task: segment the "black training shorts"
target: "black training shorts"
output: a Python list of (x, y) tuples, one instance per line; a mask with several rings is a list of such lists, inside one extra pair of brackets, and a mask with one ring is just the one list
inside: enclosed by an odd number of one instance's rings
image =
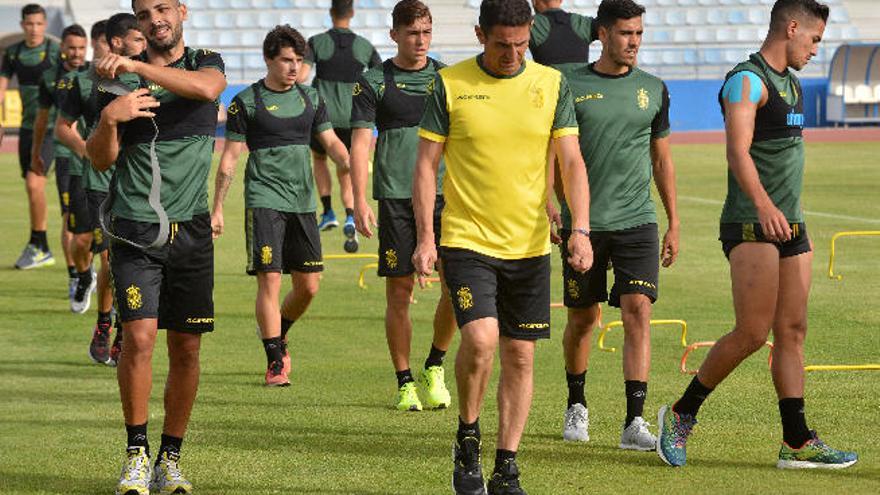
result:
[(103, 252), (109, 248), (109, 239), (101, 227), (99, 219), (99, 209), (108, 194), (107, 192), (92, 190), (86, 190), (86, 194), (88, 206), (89, 218), (91, 222), (91, 227), (93, 235), (92, 248), (92, 252), (96, 254)]
[(503, 260), (464, 249), (443, 247), (440, 251), (444, 274), (459, 328), (475, 320), (488, 317), (497, 319), (501, 335), (520, 340), (533, 340), (550, 338), (550, 255), (514, 260)]
[[(149, 318), (158, 318), (158, 328), (190, 333), (201, 333), (213, 331), (214, 325), (213, 284), (213, 243), (209, 214), (200, 214), (185, 222), (171, 223), (168, 242), (162, 248), (142, 250), (116, 240), (111, 243), (110, 262), (115, 292), (116, 307), (123, 322)], [(159, 225), (114, 217), (111, 228), (115, 234), (140, 244), (150, 244), (155, 238)]]
[[(22, 178), (25, 178), (31, 167), (31, 149), (33, 142), (33, 129), (20, 129), (19, 133), (18, 152)], [(44, 139), (41, 150), (44, 166), (43, 175), (48, 174), (51, 169), (54, 158), (54, 143), (51, 137), (51, 131), (47, 131), (47, 138)]]
[(86, 190), (83, 187), (83, 177), (74, 175), (69, 177), (69, 203), (68, 230), (74, 234), (84, 234), (92, 231), (92, 221), (88, 206)]
[[(417, 243), (417, 234), (412, 199), (380, 199), (378, 218), (379, 248), (378, 277), (399, 277), (412, 275), (415, 271), (412, 259)], [(440, 194), (436, 198), (433, 218), (435, 245), (439, 246), (440, 238), (440, 221), (445, 199)]]
[(313, 273), (323, 271), (323, 264), (320, 237), (314, 213), (299, 213), (283, 212), (266, 208), (248, 208), (246, 212), (245, 231), (246, 229), (247, 273), (254, 276), (259, 272), (279, 272), (288, 273), (292, 272)]
[[(658, 295), (659, 258), (660, 254), (657, 224), (651, 223), (617, 231), (592, 231), (590, 239), (593, 251), (593, 268), (584, 273), (578, 273), (568, 263), (568, 241), (572, 233), (566, 229), (561, 232), (562, 239), (561, 252), (563, 265), (564, 305), (570, 308), (585, 308), (607, 300), (611, 306), (620, 307), (620, 297), (624, 294), (644, 294), (654, 303)], [(609, 301), (607, 287), (607, 267), (610, 260), (613, 268), (614, 278)]]
[(67, 157), (58, 157), (55, 161), (55, 170), (56, 184), (61, 210), (61, 214), (63, 215), (69, 212), (69, 186), (71, 175), (70, 177), (69, 171), (71, 158)]
[(722, 249), (726, 257), (729, 258), (731, 251), (740, 244), (747, 242), (760, 242), (773, 244), (778, 249), (780, 258), (795, 256), (813, 251), (812, 250), (805, 223), (794, 223), (790, 224), (793, 236), (788, 242), (776, 242), (768, 241), (764, 236), (760, 223), (721, 223), (719, 239), (722, 243)]

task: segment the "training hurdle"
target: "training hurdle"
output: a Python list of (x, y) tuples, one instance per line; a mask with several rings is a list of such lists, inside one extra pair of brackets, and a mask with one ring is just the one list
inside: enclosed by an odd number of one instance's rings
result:
[[(650, 325), (675, 325), (681, 328), (681, 341), (682, 347), (688, 347), (687, 340), (687, 324), (685, 320), (675, 319), (659, 319), (655, 320), (650, 320)], [(606, 336), (609, 331), (614, 328), (623, 326), (623, 322), (619, 320), (615, 321), (612, 321), (603, 326), (598, 338), (598, 348), (607, 352), (616, 352), (616, 348), (612, 347), (605, 347), (604, 342)]]
[(378, 254), (329, 254), (323, 256), (323, 260), (361, 260), (365, 259), (370, 260), (376, 260), (376, 262), (367, 263), (360, 268), (358, 282), (358, 286), (362, 289), (366, 289), (365, 274), (368, 269), (378, 267)]
[[(860, 364), (858, 365), (811, 365), (803, 367), (805, 372), (832, 371), (880, 371), (880, 364)], [(713, 341), (702, 341), (688, 345), (681, 359), (679, 368), (682, 374), (695, 375), (698, 370), (694, 369), (687, 368), (687, 361), (690, 354), (696, 349), (701, 348), (711, 347), (716, 343)], [(773, 342), (767, 341), (764, 345), (770, 349), (770, 353), (768, 357), (768, 367), (772, 365), (773, 360), (772, 358)]]
[(834, 234), (831, 239), (829, 264), (828, 269), (828, 277), (832, 279), (842, 280), (843, 276), (841, 275), (834, 275), (833, 270), (833, 266), (836, 253), (836, 242), (838, 238), (847, 237), (857, 237), (880, 236), (880, 231), (842, 231)]
[(880, 371), (880, 364), (863, 364), (859, 365), (815, 365), (805, 366), (804, 370), (808, 372), (825, 371)]

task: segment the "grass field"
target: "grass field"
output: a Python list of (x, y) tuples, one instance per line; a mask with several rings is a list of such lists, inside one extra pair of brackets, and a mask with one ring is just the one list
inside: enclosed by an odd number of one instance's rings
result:
[[(203, 340), (201, 389), (183, 451), (183, 468), (201, 494), (428, 494), (449, 492), (450, 449), (456, 422), (456, 410), (402, 414), (392, 409), (396, 385), (383, 337), (384, 292), (381, 281), (370, 272), (366, 291), (355, 285), (361, 261), (328, 261), (317, 302), (290, 333), (293, 361), (292, 388), (263, 388), (264, 353), (254, 334), (253, 300), (256, 282), (243, 274), (245, 260), (240, 180), (227, 199), (227, 234), (216, 243), (216, 331)], [(655, 454), (623, 452), (616, 448), (625, 411), (620, 355), (595, 351), (587, 378), (592, 440), (586, 445), (564, 444), (560, 438), (566, 391), (560, 348), (565, 311), (553, 310), (553, 338), (537, 346), (534, 404), (519, 454), (524, 486), (531, 494), (618, 493), (880, 493), (880, 444), (875, 436), (880, 415), (880, 372), (819, 372), (807, 375), (807, 418), (830, 444), (860, 452), (860, 464), (841, 472), (783, 472), (774, 467), (781, 436), (776, 403), (764, 349), (743, 364), (706, 403), (690, 445), (687, 468), (666, 468)], [(27, 238), (26, 202), (13, 155), (0, 156), (0, 205), (3, 239), (0, 245), (0, 462), (0, 494), (84, 494), (112, 493), (122, 458), (125, 439), (114, 370), (90, 363), (86, 355), (95, 313), (81, 316), (68, 312), (64, 266), (19, 273), (10, 268)], [(826, 275), (830, 235), (839, 230), (880, 230), (878, 144), (809, 144), (805, 199), (809, 232), (815, 244), (814, 277), (806, 355), (807, 364), (877, 363), (880, 359), (880, 238), (841, 240), (836, 268), (846, 278), (832, 282)], [(691, 341), (711, 340), (728, 331), (732, 323), (727, 266), (716, 237), (720, 202), (726, 188), (722, 146), (676, 146), (683, 248), (678, 264), (661, 272), (661, 294), (653, 315), (688, 320)], [(689, 380), (676, 369), (682, 352), (676, 333), (661, 327), (654, 332), (653, 369), (645, 415), (654, 424), (657, 407), (678, 397)], [(430, 343), (430, 323), (438, 288), (416, 293), (413, 369), (420, 370)], [(157, 449), (163, 414), (161, 400), (167, 361), (163, 348), (156, 351), (150, 438)], [(491, 471), (497, 420), (494, 389), (496, 373), (482, 418), (485, 471)], [(57, 258), (58, 205), (50, 182), (50, 240)], [(343, 253), (339, 230), (323, 235), (326, 253)], [(561, 299), (558, 254), (554, 254), (554, 300)], [(375, 253), (375, 241), (366, 241), (361, 252)], [(697, 350), (690, 364), (697, 367), (705, 352)], [(620, 331), (608, 337), (610, 346), (620, 343)], [(455, 398), (452, 372), (446, 378)], [(606, 320), (617, 319), (615, 311), (606, 311)]]

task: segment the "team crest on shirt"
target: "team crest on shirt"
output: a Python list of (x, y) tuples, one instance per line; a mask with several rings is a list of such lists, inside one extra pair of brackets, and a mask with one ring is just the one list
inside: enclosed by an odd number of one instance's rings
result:
[(240, 109), (237, 103), (238, 102), (233, 101), (229, 106), (227, 109), (227, 113), (231, 115), (234, 115), (238, 113)]
[(544, 105), (544, 92), (542, 88), (535, 86), (529, 88), (529, 94), (532, 105), (536, 108), (542, 108)]
[(356, 82), (353, 88), (353, 96), (357, 96), (361, 94), (363, 92), (363, 88), (359, 82)]
[(637, 92), (637, 101), (638, 105), (641, 110), (645, 110), (649, 107), (650, 101), (649, 94), (644, 88), (640, 88)]
[(267, 111), (272, 112), (276, 111), (280, 108), (279, 107), (278, 105), (271, 105), (267, 107), (266, 108)]
[(272, 259), (273, 255), (271, 246), (266, 245), (261, 248), (261, 263), (264, 265), (269, 265), (272, 263)]
[(456, 291), (458, 305), (460, 309), (464, 311), (468, 310), (473, 307), (473, 296), (469, 287), (463, 286)]
[(396, 251), (393, 249), (388, 249), (385, 253), (385, 257), (386, 265), (391, 269), (395, 269), (398, 265), (398, 259)]
[(137, 310), (141, 308), (143, 304), (141, 289), (133, 284), (125, 290), (126, 294), (127, 305), (130, 310)]
[(435, 79), (432, 79), (429, 83), (426, 88), (426, 93), (429, 95), (433, 94), (435, 86)]
[(568, 294), (570, 298), (576, 300), (580, 298), (579, 285), (577, 281), (573, 279), (569, 279), (566, 284), (566, 289)]

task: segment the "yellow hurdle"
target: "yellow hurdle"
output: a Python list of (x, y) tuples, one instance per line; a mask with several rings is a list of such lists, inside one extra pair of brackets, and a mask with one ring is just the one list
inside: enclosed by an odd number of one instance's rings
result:
[(360, 259), (369, 259), (378, 260), (378, 254), (329, 254), (323, 256), (323, 260), (337, 260)]
[(861, 365), (811, 365), (804, 368), (806, 372), (819, 371), (880, 371), (880, 364), (863, 364)]
[[(687, 340), (687, 325), (686, 321), (677, 319), (660, 319), (656, 320), (650, 320), (650, 325), (676, 325), (681, 327), (681, 343), (682, 347), (688, 347)], [(604, 342), (606, 334), (613, 328), (623, 326), (623, 322), (619, 320), (607, 323), (602, 329), (598, 338), (598, 348), (607, 352), (615, 352), (617, 348), (611, 347), (605, 348)]]
[(378, 263), (369, 263), (362, 266), (360, 270), (358, 281), (358, 285), (362, 290), (367, 288), (365, 281), (365, 276), (367, 271), (372, 268), (378, 268)]
[(857, 237), (876, 236), (880, 236), (880, 231), (844, 231), (842, 232), (838, 232), (833, 235), (831, 240), (829, 264), (828, 269), (828, 277), (832, 279), (842, 280), (843, 276), (841, 275), (834, 275), (833, 270), (833, 266), (836, 252), (835, 249), (835, 244), (837, 239), (843, 237)]

